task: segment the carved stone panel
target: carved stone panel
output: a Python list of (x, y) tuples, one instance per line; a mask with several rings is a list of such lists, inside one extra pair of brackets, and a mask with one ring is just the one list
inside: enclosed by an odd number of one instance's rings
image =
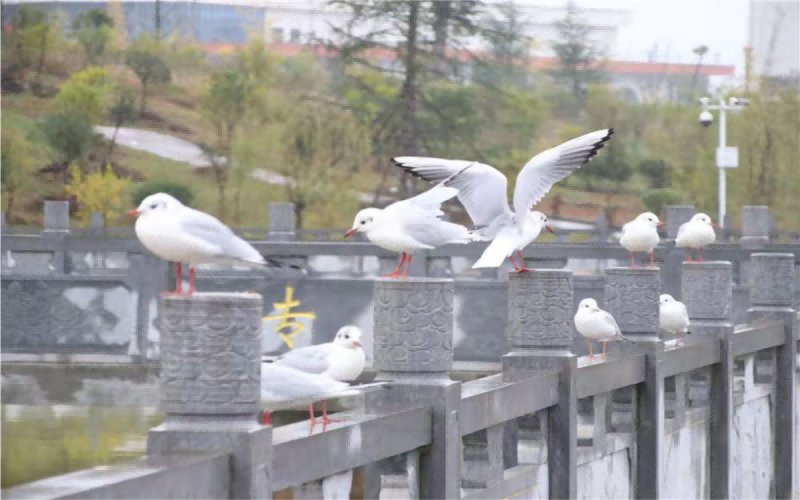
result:
[(790, 307), (794, 300), (794, 255), (786, 253), (753, 253), (751, 257), (750, 275), (751, 273), (750, 291), (751, 306), (771, 306)]
[(541, 347), (566, 348), (572, 345), (573, 289), (573, 278), (571, 270), (536, 270), (525, 273), (515, 273), (509, 276), (508, 307), (508, 335), (512, 347), (533, 348)]
[(260, 295), (251, 293), (204, 293), (191, 296), (173, 296), (161, 298), (161, 355), (162, 359), (161, 386), (162, 409), (171, 414), (207, 415), (212, 414), (250, 414), (258, 411), (260, 404), (261, 342), (260, 344), (262, 300)]
[(604, 293), (604, 299), (605, 309), (614, 316), (623, 334), (658, 335), (659, 324), (660, 269), (656, 268), (607, 268), (606, 273), (606, 281)]
[(730, 321), (732, 312), (732, 264), (729, 262), (715, 261), (717, 262), (683, 262), (682, 267), (682, 300), (686, 306), (691, 319)]
[(453, 315), (454, 285), (452, 280), (426, 278), (400, 279), (376, 279), (374, 287), (374, 368), (379, 371), (400, 372), (443, 372), (451, 369), (453, 357)]

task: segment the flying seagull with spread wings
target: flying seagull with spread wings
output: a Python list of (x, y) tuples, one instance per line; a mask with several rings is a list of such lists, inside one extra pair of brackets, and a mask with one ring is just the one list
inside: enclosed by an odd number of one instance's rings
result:
[[(554, 184), (570, 175), (592, 159), (611, 137), (614, 129), (603, 129), (576, 138), (534, 156), (519, 172), (513, 196), (513, 209), (508, 205), (507, 194), (508, 180), (504, 174), (489, 165), (460, 160), (420, 157), (394, 157), (393, 162), (408, 173), (432, 183), (439, 183), (449, 178), (448, 186), (458, 189), (458, 198), (477, 227), (476, 234), (484, 239), (493, 240), (473, 267), (498, 267), (506, 257), (510, 258), (516, 269), (521, 272), (526, 270), (521, 250), (537, 237), (543, 226), (548, 228), (545, 217), (539, 212), (531, 212), (531, 208), (547, 194)], [(522, 265), (518, 268), (513, 258), (514, 249), (518, 251)]]

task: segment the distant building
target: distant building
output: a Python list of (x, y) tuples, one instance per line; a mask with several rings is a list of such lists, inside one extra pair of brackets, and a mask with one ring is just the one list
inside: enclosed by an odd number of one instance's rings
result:
[(796, 85), (800, 86), (800, 0), (751, 0), (749, 16), (749, 46), (751, 50), (750, 70), (754, 75), (783, 80), (793, 81)]

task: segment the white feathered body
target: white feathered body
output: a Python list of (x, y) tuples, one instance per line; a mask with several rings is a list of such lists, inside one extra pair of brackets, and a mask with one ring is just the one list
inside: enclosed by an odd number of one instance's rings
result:
[(630, 252), (646, 252), (650, 253), (660, 243), (660, 237), (655, 227), (638, 221), (633, 221), (623, 226), (623, 233), (620, 239), (620, 244)]
[(135, 233), (143, 245), (151, 252), (162, 259), (175, 262), (187, 262), (193, 265), (215, 262), (238, 262), (262, 266), (266, 265), (262, 256), (251, 246), (232, 232), (228, 227), (212, 216), (185, 206), (171, 207), (167, 213), (161, 211), (139, 215), (135, 225)]
[(701, 248), (715, 241), (716, 237), (713, 227), (702, 222), (696, 221), (689, 221), (681, 226), (675, 241), (676, 247), (687, 248), (685, 247), (696, 249)]
[(604, 311), (592, 312), (579, 310), (574, 317), (574, 323), (578, 332), (589, 339), (599, 341), (624, 340), (618, 327), (616, 322), (610, 314)]
[(536, 239), (540, 233), (542, 228), (542, 224), (536, 221), (529, 213), (525, 218), (521, 231), (517, 224), (512, 224), (504, 225), (496, 234), (493, 240), (490, 244), (484, 251), (480, 258), (472, 267), (473, 269), (482, 268), (495, 268), (500, 266), (506, 258), (512, 255), (514, 251), (522, 250)]
[(688, 313), (686, 307), (682, 302), (676, 301), (660, 304), (660, 313), (659, 318), (660, 328), (671, 333), (686, 333), (690, 324)]
[(327, 343), (297, 348), (286, 353), (275, 360), (274, 364), (289, 366), (307, 373), (320, 374), (341, 382), (351, 382), (357, 379), (364, 370), (366, 363), (366, 357), (362, 348), (346, 347), (331, 342)]

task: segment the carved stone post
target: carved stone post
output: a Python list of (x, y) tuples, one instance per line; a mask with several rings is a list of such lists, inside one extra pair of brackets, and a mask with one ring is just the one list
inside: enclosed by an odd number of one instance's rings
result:
[(682, 268), (682, 296), (690, 317), (692, 334), (721, 336), (727, 333), (731, 327), (733, 296), (733, 267), (731, 263), (726, 261), (706, 261), (704, 262), (684, 262)]
[(269, 469), (271, 461), (272, 429), (257, 422), (256, 416), (260, 409), (261, 335), (262, 300), (261, 295), (250, 293), (200, 293), (190, 296), (166, 296), (161, 299), (161, 406), (166, 415), (166, 421), (149, 432), (147, 445), (148, 455), (223, 451), (231, 454), (231, 498), (270, 498)]
[(748, 311), (749, 322), (766, 319), (783, 321), (785, 333), (785, 343), (776, 348), (776, 367), (774, 405), (774, 498), (792, 498), (793, 486), (798, 466), (795, 445), (796, 432), (794, 420), (796, 406), (795, 375), (796, 342), (794, 329), (796, 312), (792, 306), (794, 298), (794, 288), (795, 256), (789, 253), (753, 253), (751, 257), (751, 284), (750, 293), (751, 307)]
[[(676, 300), (681, 300), (681, 284), (680, 280), (681, 264), (685, 259), (685, 251), (670, 245), (665, 251), (661, 277), (663, 286), (664, 293), (668, 293), (673, 296)], [(695, 213), (695, 206), (687, 205), (674, 205), (666, 207), (666, 218), (665, 222), (667, 239), (672, 241), (676, 238), (679, 227), (684, 223), (690, 220)]]
[(710, 366), (710, 379), (703, 372), (689, 381), (696, 390), (689, 394), (702, 394), (703, 398), (691, 398), (692, 405), (703, 405), (707, 396), (710, 409), (709, 448), (710, 458), (709, 485), (711, 498), (731, 498), (731, 432), (733, 377), (733, 357), (730, 344), (733, 333), (732, 313), (733, 301), (733, 267), (730, 262), (718, 261), (688, 262), (683, 264), (682, 280), (683, 300), (687, 308), (691, 322), (690, 331), (693, 336), (711, 336), (720, 340), (720, 362)]
[(293, 203), (279, 202), (273, 202), (269, 204), (269, 222), (268, 237), (270, 240), (287, 241), (295, 240), (295, 233), (296, 227), (295, 222), (295, 206)]
[(656, 268), (608, 268), (606, 272), (606, 280), (604, 298), (605, 309), (614, 316), (624, 336), (636, 342), (646, 355), (645, 381), (637, 386), (636, 397), (638, 408), (636, 421), (637, 459), (635, 488), (634, 497), (639, 498), (659, 498), (662, 481), (662, 453), (664, 405), (664, 378), (662, 374), (662, 361), (664, 346), (658, 335), (659, 323), (660, 270)]
[(44, 232), (69, 232), (70, 226), (70, 220), (69, 213), (70, 205), (69, 201), (53, 200), (44, 200)]
[[(458, 418), (461, 396), (461, 384), (451, 380), (449, 376), (453, 360), (453, 313), (454, 285), (452, 280), (428, 278), (399, 279), (379, 278), (374, 283), (374, 332), (373, 365), (380, 379), (394, 381), (389, 389), (367, 394), (365, 400), (368, 409), (375, 410), (401, 405), (427, 404), (433, 406), (433, 443), (420, 454), (420, 489), (422, 498), (458, 498), (460, 485), (460, 458), (461, 444)], [(373, 491), (365, 491), (368, 498), (376, 498)]]
[(770, 220), (768, 206), (742, 206), (742, 233), (740, 241), (740, 245), (744, 248), (762, 248), (769, 243), (769, 238)]
[[(575, 386), (577, 359), (570, 349), (572, 344), (573, 290), (573, 280), (572, 271), (560, 270), (538, 270), (526, 273), (516, 273), (509, 276), (508, 319), (508, 330), (511, 352), (503, 357), (503, 378), (510, 381), (543, 370), (558, 370), (560, 374), (559, 380), (558, 403), (548, 411), (547, 422), (541, 424), (547, 431), (549, 490), (551, 498), (575, 498), (577, 494), (577, 404)], [(524, 422), (520, 430), (521, 435), (525, 435)]]

